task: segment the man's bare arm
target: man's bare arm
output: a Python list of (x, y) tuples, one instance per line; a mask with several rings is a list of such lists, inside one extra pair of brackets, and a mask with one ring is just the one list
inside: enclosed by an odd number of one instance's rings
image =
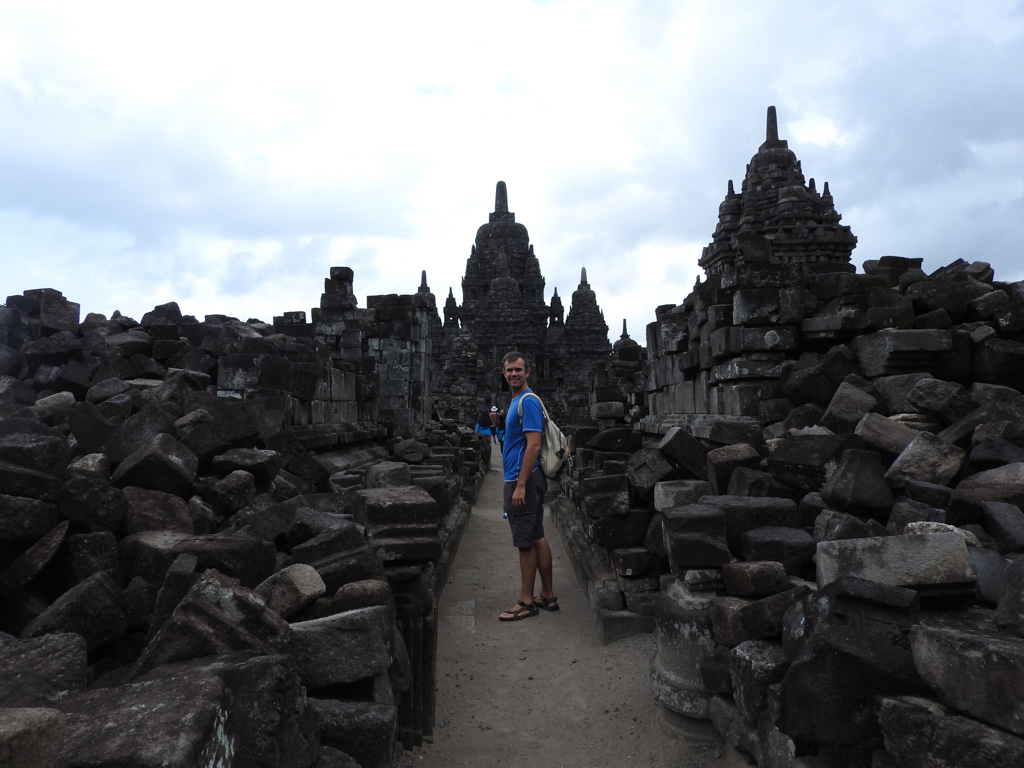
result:
[(523, 505), (525, 498), (525, 487), (539, 454), (541, 445), (541, 432), (525, 432), (526, 446), (523, 457), (523, 461), (512, 497), (513, 506), (518, 507)]

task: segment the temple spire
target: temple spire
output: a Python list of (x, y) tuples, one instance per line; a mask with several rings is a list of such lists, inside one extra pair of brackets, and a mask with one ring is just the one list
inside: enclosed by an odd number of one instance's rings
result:
[(627, 327), (627, 322), (625, 318), (624, 317), (623, 321), (621, 338), (626, 339), (624, 338), (628, 338)]
[(777, 116), (775, 106), (769, 106), (767, 112), (766, 142), (775, 142), (779, 141)]
[(421, 283), (419, 289), (419, 293), (429, 293), (430, 291), (429, 287), (427, 283), (426, 271), (422, 269), (421, 274)]
[(507, 189), (504, 181), (498, 181), (496, 186), (495, 207), (495, 213), (508, 212), (508, 208)]
[(582, 266), (581, 272), (581, 276), (580, 287), (588, 286), (588, 282), (587, 277), (586, 268)]

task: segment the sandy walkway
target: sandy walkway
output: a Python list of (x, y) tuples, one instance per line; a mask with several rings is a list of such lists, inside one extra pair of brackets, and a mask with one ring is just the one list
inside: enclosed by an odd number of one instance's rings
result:
[(439, 768), (451, 766), (536, 766), (544, 768), (593, 768), (635, 766), (646, 768), (725, 768), (739, 763), (715, 758), (715, 748), (671, 738), (659, 728), (656, 704), (649, 690), (649, 663), (654, 651), (653, 637), (645, 634), (601, 647), (586, 599), (577, 586), (556, 528), (547, 520), (546, 528), (554, 555), (555, 587), (562, 609), (513, 623), (498, 622), (497, 615), (516, 602), (518, 591), (518, 566), (507, 523), (501, 516), (501, 484), (499, 472), (492, 470), (484, 483), (440, 605), (437, 707), (434, 742), (403, 756), (400, 765)]

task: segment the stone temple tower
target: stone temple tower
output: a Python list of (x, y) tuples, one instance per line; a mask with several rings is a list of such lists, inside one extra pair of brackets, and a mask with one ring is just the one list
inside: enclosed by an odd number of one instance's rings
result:
[(563, 320), (564, 309), (556, 287), (549, 305), (544, 297), (546, 283), (525, 226), (515, 221), (515, 214), (509, 210), (506, 184), (497, 182), (494, 209), (487, 222), (478, 228), (462, 282), (463, 304), (458, 305), (451, 290), (444, 306), (444, 324), (433, 350), (439, 361), (438, 412), (461, 419), (474, 418), (477, 411), (496, 403), (501, 408), (510, 400), (501, 371), (501, 359), (508, 350), (517, 349), (528, 356), (532, 371), (530, 384), (563, 420), (588, 409), (590, 367), (610, 354), (608, 329), (584, 269), (580, 285), (573, 294), (568, 316)]
[(779, 140), (776, 110), (774, 106), (768, 108), (766, 138), (747, 166), (740, 193), (736, 193), (731, 180), (728, 185), (728, 192), (719, 209), (719, 221), (710, 244), (705, 248), (699, 263), (710, 279), (720, 280), (723, 286), (736, 285), (740, 275), (762, 265), (783, 265), (791, 271), (795, 280), (813, 270), (853, 271), (850, 258), (857, 241), (849, 226), (841, 225), (827, 181), (819, 194), (813, 178), (805, 182), (800, 162), (785, 140)]

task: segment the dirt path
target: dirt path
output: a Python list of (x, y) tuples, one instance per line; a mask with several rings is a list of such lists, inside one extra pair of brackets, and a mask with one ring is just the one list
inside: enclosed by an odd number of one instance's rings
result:
[(653, 637), (645, 634), (601, 647), (585, 596), (579, 590), (556, 528), (546, 519), (546, 528), (554, 556), (555, 588), (562, 610), (511, 623), (499, 622), (496, 616), (515, 602), (518, 592), (518, 566), (507, 523), (501, 516), (501, 475), (492, 469), (484, 483), (440, 604), (437, 705), (434, 742), (402, 756), (401, 765), (434, 768), (454, 766), (536, 766), (540, 768), (713, 768), (728, 768), (743, 764), (715, 758), (715, 748), (668, 737), (658, 725), (657, 708), (649, 689), (649, 664), (654, 651)]

